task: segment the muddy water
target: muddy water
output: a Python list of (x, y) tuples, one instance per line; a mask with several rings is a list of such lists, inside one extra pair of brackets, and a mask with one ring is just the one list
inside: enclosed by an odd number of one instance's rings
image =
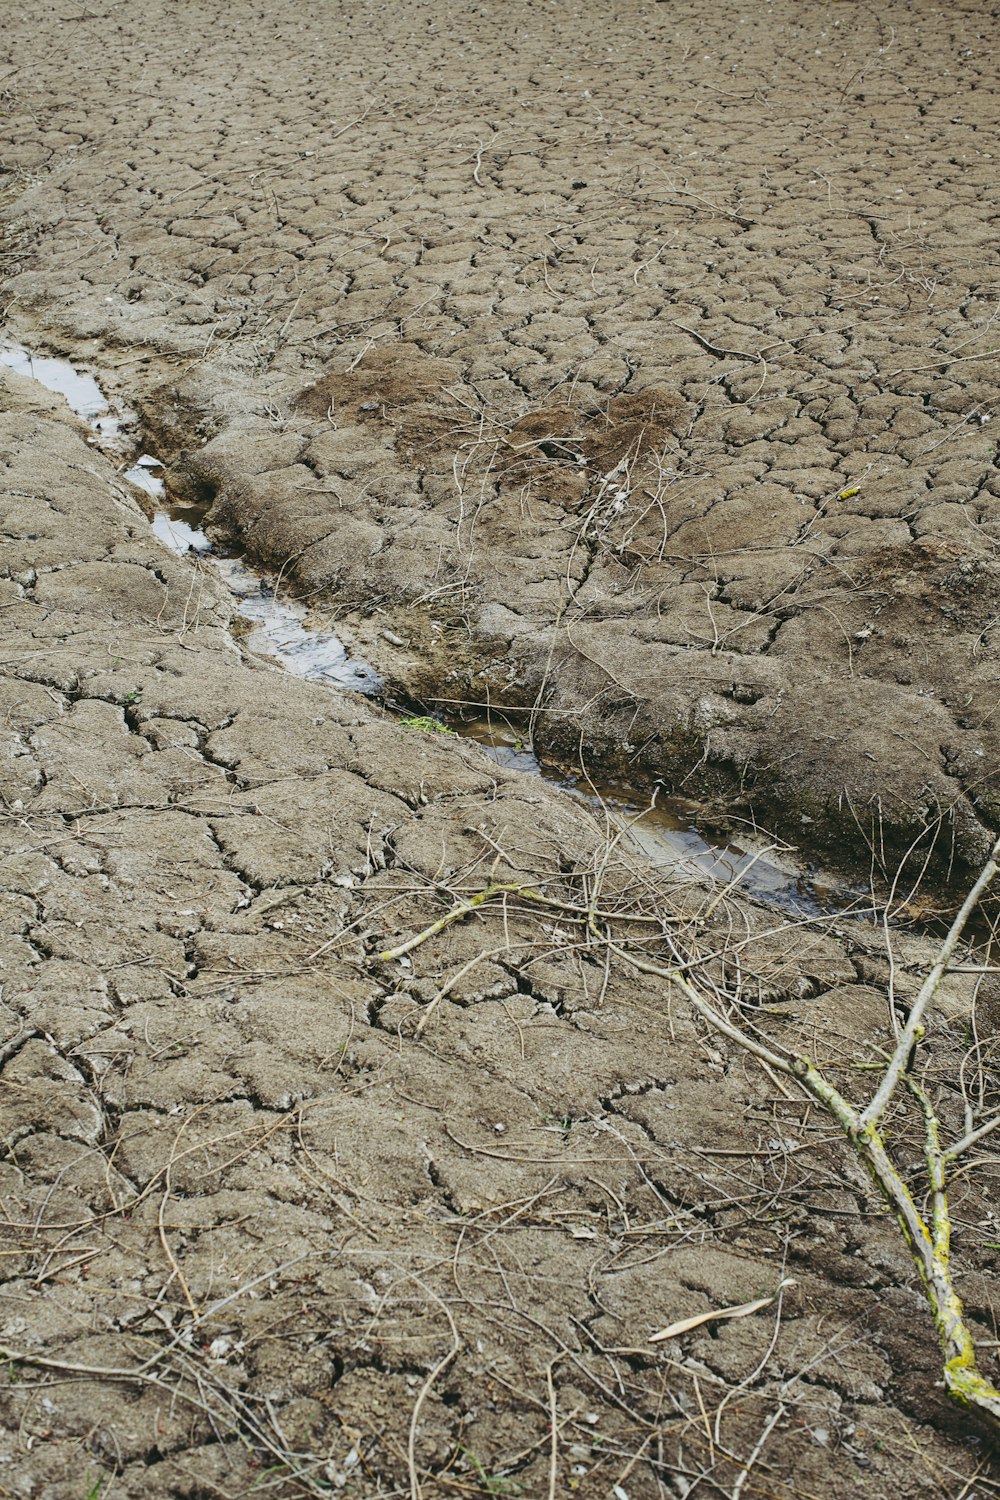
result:
[(113, 412), (95, 376), (60, 358), (33, 353), (12, 340), (4, 340), (0, 348), (0, 365), (36, 381), (50, 391), (62, 395), (75, 413), (85, 421), (102, 440), (112, 440), (120, 435), (123, 423), (128, 421), (131, 414)]
[(843, 883), (815, 866), (806, 866), (784, 842), (771, 840), (758, 833), (722, 834), (713, 840), (696, 826), (702, 810), (694, 800), (659, 794), (650, 805), (637, 802), (634, 789), (601, 779), (594, 782), (567, 773), (563, 768), (543, 766), (512, 724), (485, 717), (455, 717), (449, 721), (463, 736), (476, 740), (497, 763), (507, 768), (543, 777), (588, 802), (598, 815), (605, 814), (617, 829), (625, 829), (625, 841), (655, 864), (668, 866), (721, 884), (738, 883), (742, 890), (768, 902), (811, 914), (843, 907), (851, 897)]
[[(808, 915), (857, 907), (859, 896), (816, 867), (804, 865), (787, 845), (752, 834), (705, 836), (697, 827), (699, 805), (676, 797), (657, 798), (651, 807), (638, 802), (628, 786), (579, 780), (556, 767), (543, 767), (516, 729), (504, 721), (456, 716), (445, 727), (479, 743), (493, 760), (505, 768), (545, 778), (589, 803), (634, 851), (654, 864), (702, 881), (732, 884), (763, 901)], [(383, 698), (381, 679), (367, 663), (352, 658), (333, 630), (311, 628), (304, 604), (281, 596), (280, 581), (253, 569), (239, 552), (218, 546), (203, 530), (206, 506), (180, 504), (167, 492), (162, 465), (155, 455), (144, 453), (123, 461), (119, 472), (156, 503), (151, 528), (162, 544), (200, 566), (211, 568), (233, 593), (239, 614), (252, 624), (247, 643), (301, 677)], [(62, 358), (35, 354), (12, 340), (0, 342), (0, 364), (65, 397), (72, 410), (93, 429), (95, 441), (117, 458), (126, 452), (135, 414), (112, 407), (95, 376)]]
[[(287, 669), (300, 676), (377, 696), (381, 685), (378, 676), (368, 664), (351, 657), (333, 630), (315, 631), (306, 626), (307, 611), (299, 601), (280, 597), (280, 584), (251, 568), (239, 553), (216, 547), (201, 527), (205, 507), (176, 505), (166, 493), (161, 469), (143, 468), (141, 486), (156, 497), (159, 507), (151, 525), (157, 538), (178, 554), (206, 561), (234, 594), (239, 614), (253, 625), (247, 643), (255, 650), (280, 660)], [(135, 482), (135, 468), (126, 471), (126, 476)], [(159, 487), (153, 492), (151, 482)]]
[[(205, 507), (176, 505), (166, 491), (161, 461), (145, 452), (120, 469), (124, 477), (155, 500), (157, 508), (151, 526), (156, 537), (177, 554), (196, 560), (204, 558), (236, 597), (238, 612), (252, 624), (247, 643), (255, 650), (278, 659), (296, 675), (374, 694), (381, 684), (369, 665), (352, 659), (333, 632), (318, 633), (305, 628), (306, 609), (295, 600), (280, 599), (276, 585), (248, 566), (237, 552), (229, 553), (213, 544), (202, 528)], [(37, 381), (47, 389), (63, 396), (74, 412), (92, 428), (100, 444), (114, 454), (125, 448), (127, 431), (136, 421), (133, 413), (113, 409), (95, 376), (61, 358), (35, 354), (12, 340), (0, 343), (0, 365)]]

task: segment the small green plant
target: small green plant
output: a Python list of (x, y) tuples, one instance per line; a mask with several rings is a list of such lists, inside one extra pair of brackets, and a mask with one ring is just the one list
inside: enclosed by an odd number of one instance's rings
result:
[(517, 1481), (501, 1475), (491, 1475), (472, 1451), (460, 1444), (458, 1444), (458, 1453), (467, 1459), (473, 1468), (482, 1491), (490, 1495), (517, 1495), (522, 1493), (522, 1487)]
[(127, 706), (138, 705), (142, 700), (142, 689), (137, 687), (125, 694), (123, 702)]
[(86, 1500), (100, 1500), (103, 1484), (103, 1480), (100, 1476), (95, 1480), (91, 1481), (89, 1473), (84, 1481), (87, 1486), (86, 1495)]
[(412, 716), (400, 720), (402, 727), (426, 733), (432, 733), (450, 735), (456, 735), (456, 731), (435, 718), (428, 716)]

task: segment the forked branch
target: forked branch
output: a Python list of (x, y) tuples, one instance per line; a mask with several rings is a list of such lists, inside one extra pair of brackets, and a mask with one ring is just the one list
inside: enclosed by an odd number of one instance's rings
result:
[[(629, 938), (614, 939), (611, 934), (615, 922), (651, 921), (629, 912), (598, 909), (599, 881), (586, 904), (572, 904), (524, 884), (492, 885), (464, 898), (429, 927), (379, 956), (385, 961), (406, 955), (456, 921), (501, 899), (516, 898), (530, 907), (550, 908), (584, 927), (589, 942), (628, 963), (634, 970), (659, 978), (683, 994), (696, 1014), (715, 1032), (757, 1059), (760, 1065), (793, 1079), (839, 1126), (887, 1204), (923, 1282), (943, 1357), (944, 1384), (950, 1396), (1000, 1432), (1000, 1391), (978, 1368), (976, 1350), (950, 1270), (951, 1222), (948, 1198), (948, 1171), (957, 1156), (1000, 1124), (1000, 1115), (971, 1131), (948, 1149), (941, 1146), (941, 1125), (926, 1089), (913, 1078), (913, 1060), (925, 1034), (925, 1020), (970, 915), (1000, 869), (1000, 839), (951, 926), (922, 985), (872, 1099), (866, 1106), (854, 1105), (809, 1057), (764, 1042), (743, 1019), (738, 995), (725, 995), (707, 979), (700, 985), (694, 977), (705, 962), (683, 956), (668, 934), (667, 923), (656, 918), (674, 956), (664, 963), (629, 947)], [(891, 1155), (879, 1127), (900, 1083), (904, 1082), (921, 1111), (926, 1175), (923, 1185), (930, 1212), (926, 1216)]]

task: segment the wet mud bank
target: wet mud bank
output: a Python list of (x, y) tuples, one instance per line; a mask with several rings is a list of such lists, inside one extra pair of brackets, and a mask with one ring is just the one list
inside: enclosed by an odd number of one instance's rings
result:
[[(198, 507), (217, 543), (249, 558), (342, 635), (377, 674), (390, 698), (417, 713), (461, 720), (495, 714), (516, 725), (556, 776), (586, 776), (697, 803), (702, 830), (713, 838), (733, 829), (766, 830), (855, 885), (927, 887), (931, 906), (946, 904), (973, 878), (1000, 820), (997, 723), (991, 707), (1000, 614), (990, 489), (999, 486), (992, 443), (978, 481), (986, 507), (973, 527), (916, 535), (876, 555), (851, 550), (870, 520), (855, 511), (871, 503), (835, 464), (813, 512), (800, 514), (790, 557), (780, 560), (765, 547), (775, 577), (802, 573), (807, 597), (784, 585), (766, 607), (748, 596), (749, 579), (721, 582), (711, 531), (687, 516), (702, 503), (703, 480), (677, 452), (665, 481), (663, 448), (707, 414), (661, 386), (629, 391), (587, 409), (527, 406), (520, 390), (493, 391), (492, 437), (466, 436), (470, 419), (452, 364), (404, 345), (364, 352), (348, 371), (290, 389), (266, 416), (223, 414), (226, 403), (255, 404), (244, 390), (213, 397), (202, 372), (161, 385), (154, 376), (134, 399), (142, 427), (166, 463), (172, 495)], [(726, 514), (741, 525), (740, 567), (762, 566), (755, 513), (776, 498), (748, 469), (746, 484)], [(671, 573), (664, 528), (672, 514), (687, 545), (709, 546), (684, 573)], [(988, 402), (959, 419), (945, 439), (980, 448), (994, 406)], [(634, 551), (651, 513), (657, 517), (656, 546)], [(826, 556), (822, 536), (840, 538), (849, 562)]]
[[(283, 567), (269, 577), (253, 570), (244, 553), (207, 534), (216, 508), (206, 486), (195, 487), (187, 470), (184, 500), (167, 487), (165, 462), (157, 455), (134, 451), (140, 443), (139, 418), (128, 406), (112, 405), (96, 372), (53, 354), (40, 354), (9, 338), (0, 344), (0, 364), (66, 400), (68, 407), (92, 429), (96, 443), (119, 463), (122, 476), (145, 497), (153, 535), (178, 556), (207, 565), (233, 596), (236, 612), (234, 628), (244, 645), (273, 658), (298, 677), (364, 694), (373, 701), (392, 708), (405, 727), (427, 734), (460, 735), (481, 746), (500, 767), (543, 778), (578, 797), (604, 817), (616, 836), (656, 865), (693, 878), (738, 886), (744, 893), (804, 915), (864, 905), (863, 892), (852, 892), (824, 872), (808, 868), (792, 849), (773, 842), (756, 827), (744, 831), (741, 843), (720, 823), (706, 837), (704, 809), (692, 800), (655, 794), (640, 802), (634, 786), (584, 774), (551, 759), (544, 768), (531, 741), (537, 715), (497, 710), (489, 713), (463, 711), (452, 699), (446, 706), (435, 700), (436, 717), (421, 713), (421, 700), (401, 697), (402, 684), (386, 684), (367, 662), (351, 657), (339, 635), (325, 620), (331, 601), (314, 601), (312, 609), (288, 595)], [(405, 644), (384, 628), (381, 633), (400, 648)], [(163, 419), (154, 416), (150, 425), (163, 434)]]
[[(471, 419), (447, 382), (454, 369), (403, 348), (373, 352), (344, 375), (327, 377), (293, 399), (278, 425), (246, 422), (174, 457), (179, 484), (212, 499), (209, 523), (283, 577), (286, 589), (334, 611), (341, 629), (397, 695), (437, 713), (498, 712), (529, 728), (532, 745), (546, 761), (699, 800), (713, 824), (769, 828), (850, 873), (880, 882), (927, 880), (940, 893), (960, 889), (986, 855), (998, 817), (996, 718), (991, 709), (1000, 583), (989, 522), (949, 535), (918, 534), (842, 563), (830, 554), (830, 539), (863, 531), (848, 467), (832, 466), (826, 493), (794, 502), (799, 517), (769, 602), (751, 579), (730, 572), (760, 558), (755, 538), (779, 498), (764, 476), (745, 485), (728, 509), (743, 530), (723, 569), (711, 526), (685, 518), (704, 490), (687, 481), (678, 437), (708, 424), (707, 413), (659, 386), (605, 399), (589, 410), (526, 407), (522, 396), (497, 399), (489, 436), (462, 439)], [(678, 573), (675, 530), (699, 556)]]

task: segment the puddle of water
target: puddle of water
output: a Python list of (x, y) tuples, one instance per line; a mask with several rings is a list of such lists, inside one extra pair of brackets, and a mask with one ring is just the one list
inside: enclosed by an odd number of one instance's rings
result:
[(296, 600), (280, 600), (266, 581), (239, 558), (215, 556), (215, 568), (238, 598), (240, 614), (255, 624), (248, 643), (257, 650), (280, 659), (288, 670), (305, 679), (326, 682), (372, 695), (381, 687), (380, 678), (368, 664), (352, 658), (333, 631), (312, 631), (306, 624), (307, 610)]
[(500, 766), (547, 779), (586, 802), (599, 817), (606, 813), (615, 828), (622, 831), (622, 842), (644, 855), (654, 865), (721, 884), (737, 883), (742, 891), (764, 901), (804, 915), (816, 915), (843, 904), (847, 895), (842, 884), (820, 871), (806, 869), (760, 838), (728, 839), (713, 844), (698, 830), (694, 818), (697, 806), (680, 797), (658, 796), (654, 807), (637, 804), (631, 789), (604, 780), (588, 785), (558, 769), (546, 771), (512, 724), (483, 716), (455, 717), (448, 721), (465, 737), (475, 739)]
[[(179, 555), (206, 558), (237, 598), (240, 614), (253, 623), (248, 644), (265, 654), (280, 659), (295, 675), (373, 694), (380, 685), (376, 672), (365, 663), (353, 660), (333, 632), (315, 632), (305, 628), (306, 609), (295, 601), (279, 600), (265, 578), (248, 567), (238, 556), (218, 553), (203, 529), (204, 507), (172, 505), (167, 494), (163, 466), (154, 455), (143, 453), (123, 472), (126, 479), (157, 501), (159, 507), (151, 523), (158, 540)], [(61, 358), (35, 355), (13, 340), (0, 342), (0, 365), (32, 379), (54, 393), (62, 395), (76, 415), (88, 424), (102, 442), (121, 436), (124, 419), (113, 410), (95, 377)]]
[(137, 472), (145, 477), (140, 486), (157, 495), (162, 507), (153, 518), (152, 529), (157, 538), (179, 555), (205, 557), (236, 598), (239, 614), (253, 624), (247, 643), (256, 651), (280, 660), (289, 671), (305, 679), (324, 682), (372, 695), (381, 687), (380, 679), (368, 664), (352, 658), (333, 631), (313, 631), (306, 626), (307, 610), (299, 601), (280, 599), (271, 583), (237, 555), (218, 551), (200, 525), (205, 515), (205, 506), (173, 504), (166, 495), (162, 479), (156, 476), (157, 465), (147, 455), (125, 474), (134, 482)]
[(56, 357), (35, 355), (13, 340), (4, 340), (0, 347), (0, 366), (37, 381), (47, 389), (64, 397), (73, 411), (103, 439), (120, 436), (122, 420), (112, 409), (95, 377), (76, 368), (66, 360)]
[(166, 490), (162, 464), (150, 454), (142, 454), (133, 465), (124, 471), (124, 476), (134, 485), (161, 502), (165, 498)]
[[(624, 841), (658, 866), (723, 883), (737, 882), (747, 894), (806, 915), (829, 909), (835, 898), (846, 899), (843, 888), (800, 866), (744, 839), (711, 844), (695, 827), (689, 803), (669, 797), (646, 809), (636, 804), (628, 787), (582, 784), (558, 771), (547, 773), (511, 725), (481, 717), (453, 719), (455, 730), (476, 741), (502, 767), (547, 779), (588, 803), (600, 816), (605, 812), (622, 832)], [(151, 527), (158, 540), (179, 555), (198, 558), (216, 571), (237, 599), (239, 613), (254, 625), (247, 642), (256, 650), (281, 661), (294, 675), (375, 695), (382, 684), (370, 665), (352, 659), (333, 631), (308, 629), (305, 605), (278, 597), (274, 585), (235, 555), (218, 551), (203, 529), (205, 506), (176, 504), (167, 493), (162, 465), (154, 455), (142, 454), (122, 473), (158, 503)], [(114, 411), (94, 376), (59, 358), (33, 355), (17, 342), (0, 342), (0, 365), (32, 378), (65, 398), (73, 411), (95, 431), (102, 443), (119, 437), (132, 418)]]
[(186, 556), (192, 553), (199, 555), (209, 555), (213, 549), (210, 540), (201, 529), (192, 526), (182, 520), (170, 516), (163, 512), (158, 512), (152, 522), (152, 531), (162, 543), (181, 556)]
[(479, 716), (457, 715), (449, 719), (450, 725), (464, 737), (472, 739), (481, 745), (489, 757), (502, 767), (541, 777), (543, 773), (542, 768), (533, 751), (512, 726), (497, 720)]

